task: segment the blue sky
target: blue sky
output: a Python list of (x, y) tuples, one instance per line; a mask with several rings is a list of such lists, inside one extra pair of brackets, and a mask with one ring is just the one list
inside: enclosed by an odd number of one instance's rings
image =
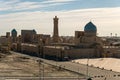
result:
[(1, 4), (0, 7), (0, 14), (4, 14), (17, 12), (30, 11), (52, 11), (65, 10), (69, 10), (80, 9), (84, 9), (97, 8), (112, 7), (119, 7), (120, 5), (120, 0), (1, 0), (0, 3)]
[[(6, 31), (11, 31), (14, 27), (19, 33), (20, 35), (20, 30), (23, 29), (37, 29), (35, 30), (39, 33), (51, 34), (52, 36), (53, 25), (52, 18), (56, 15), (60, 18), (59, 21), (60, 36), (61, 35), (74, 35), (74, 31), (77, 30), (84, 30), (85, 23), (86, 25), (91, 19), (93, 23), (97, 26), (99, 35), (108, 35), (111, 33), (120, 35), (119, 29), (120, 23), (119, 25), (120, 17), (120, 0), (0, 0), (0, 27), (1, 31), (0, 33), (1, 35), (5, 34)], [(67, 33), (66, 32), (67, 29), (69, 29)]]

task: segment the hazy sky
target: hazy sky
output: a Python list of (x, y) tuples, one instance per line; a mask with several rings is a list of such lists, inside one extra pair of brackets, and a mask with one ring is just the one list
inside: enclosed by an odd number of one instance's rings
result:
[(0, 0), (0, 35), (3, 35), (7, 33), (5, 32), (10, 32), (14, 27), (18, 32), (20, 35), (21, 29), (35, 29), (39, 35), (40, 34), (44, 33), (47, 34), (51, 34), (52, 36), (53, 28), (53, 17), (57, 15), (59, 18), (59, 34), (62, 35), (68, 36), (69, 35), (74, 35), (74, 31), (77, 30), (84, 30), (84, 26), (90, 21), (91, 21), (97, 26), (98, 34), (98, 35), (103, 36), (103, 35), (108, 36), (111, 34), (109, 33), (113, 33), (113, 35), (118, 34), (116, 35), (120, 36), (120, 0)]

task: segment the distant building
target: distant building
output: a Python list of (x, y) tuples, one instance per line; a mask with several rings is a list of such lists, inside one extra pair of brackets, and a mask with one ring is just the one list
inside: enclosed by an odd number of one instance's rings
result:
[(54, 28), (53, 29), (53, 34), (52, 38), (49, 34), (36, 34), (38, 33), (34, 30), (21, 30), (21, 36), (20, 34), (17, 38), (17, 32), (14, 28), (11, 32), (12, 35), (10, 37), (10, 33), (8, 31), (5, 36), (0, 37), (0, 43), (2, 44), (11, 43), (11, 39), (12, 37), (12, 44), (11, 49), (14, 51), (18, 51), (27, 53), (31, 55), (38, 55), (45, 58), (45, 57), (54, 59), (59, 60), (63, 60), (67, 58), (69, 59), (82, 58), (89, 58), (106, 57), (120, 57), (120, 50), (119, 43), (115, 44), (117, 43), (112, 44), (110, 43), (114, 40), (108, 39), (107, 40), (109, 41), (104, 40), (101, 38), (97, 36), (97, 27), (91, 22), (87, 23), (84, 27), (84, 31), (75, 31), (75, 35), (74, 37), (70, 36), (59, 36), (58, 21), (59, 20), (56, 15), (54, 19), (53, 17)]
[(86, 24), (84, 28), (84, 31), (75, 31), (75, 44), (78, 45), (83, 45), (83, 47), (88, 47), (86, 48), (94, 47), (92, 45), (98, 44), (102, 46), (102, 43), (100, 38), (96, 36), (98, 35), (96, 35), (97, 33), (97, 29), (95, 25), (91, 22), (90, 22)]
[(17, 33), (16, 29), (13, 29), (11, 32), (12, 42), (16, 42), (17, 40)]
[(34, 36), (36, 35), (36, 31), (34, 30), (21, 30), (22, 43), (32, 43), (34, 40)]
[(40, 40), (38, 41), (42, 41), (43, 45), (50, 45), (51, 41), (50, 39), (50, 35), (45, 34), (41, 34), (40, 36)]
[(97, 32), (97, 29), (95, 25), (91, 22), (89, 22), (89, 23), (85, 25), (84, 30), (85, 31), (75, 31), (75, 33), (74, 44), (62, 44), (64, 43), (55, 44), (52, 46), (45, 46), (44, 48), (44, 52), (43, 50), (44, 55), (48, 56), (51, 57), (49, 56), (55, 57), (59, 57), (59, 59), (64, 59), (64, 57), (68, 57), (72, 59), (73, 58), (83, 58), (88, 57), (86, 58), (91, 57), (101, 57), (102, 55), (103, 50), (102, 46), (103, 46), (101, 41), (99, 37), (96, 36)]
[(10, 38), (10, 32), (6, 32), (6, 38)]
[(4, 53), (9, 53), (11, 46), (11, 41), (10, 32), (6, 32), (6, 36), (1, 36), (0, 39), (0, 51)]

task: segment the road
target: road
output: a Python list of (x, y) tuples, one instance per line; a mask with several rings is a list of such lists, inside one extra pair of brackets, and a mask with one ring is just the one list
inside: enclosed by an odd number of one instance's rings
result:
[[(104, 80), (106, 76), (107, 79), (105, 80), (120, 80), (120, 73), (106, 70), (102, 69), (104, 70), (94, 67), (92, 67), (88, 66), (88, 75), (94, 79), (92, 80)], [(45, 60), (43, 61), (46, 62), (46, 63), (58, 66), (60, 66), (68, 70), (72, 71), (86, 75), (87, 73), (87, 66), (82, 64), (75, 63), (69, 62), (58, 62)]]
[(46, 77), (42, 78), (36, 77), (0, 77), (0, 80), (84, 80), (86, 79), (78, 78), (74, 78), (76, 77), (71, 78), (67, 77)]
[[(93, 80), (120, 80), (120, 73), (119, 72), (115, 72), (107, 70), (94, 67), (87, 66), (82, 64), (76, 63), (70, 61), (62, 62), (57, 61), (57, 62), (52, 60), (48, 60), (36, 57), (32, 57), (37, 60), (39, 59), (44, 61), (45, 63), (56, 66), (59, 66), (70, 71), (71, 71), (82, 74), (87, 75), (88, 74), (88, 76), (92, 77)], [(88, 72), (87, 71), (88, 68)]]

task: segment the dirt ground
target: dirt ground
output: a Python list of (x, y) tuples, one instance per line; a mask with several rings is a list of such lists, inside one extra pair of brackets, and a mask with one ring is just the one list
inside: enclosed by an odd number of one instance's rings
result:
[(10, 53), (12, 54), (6, 54), (0, 53), (0, 76), (9, 76), (7, 77), (12, 76), (36, 76), (34, 77), (40, 76), (44, 76), (53, 77), (51, 76), (55, 77), (57, 76), (61, 77), (59, 76), (64, 77), (83, 77), (83, 75), (79, 75), (75, 73), (67, 71), (59, 67), (52, 66), (44, 63), (42, 62), (40, 62), (29, 56), (25, 56), (21, 54), (16, 54)]

